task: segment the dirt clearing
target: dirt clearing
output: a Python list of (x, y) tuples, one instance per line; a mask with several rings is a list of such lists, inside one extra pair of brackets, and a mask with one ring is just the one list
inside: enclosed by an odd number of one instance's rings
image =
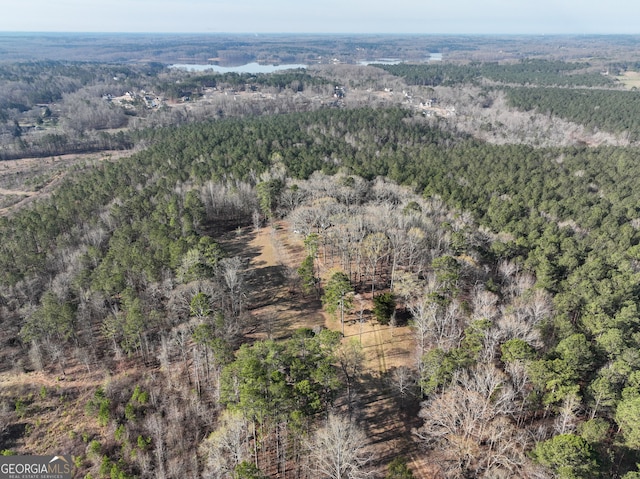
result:
[[(415, 347), (412, 330), (407, 326), (396, 327), (379, 325), (373, 318), (371, 297), (369, 293), (356, 295), (353, 312), (346, 317), (343, 341), (358, 341), (362, 346), (365, 358), (355, 400), (357, 421), (365, 428), (375, 455), (374, 467), (382, 473), (386, 473), (386, 465), (397, 456), (405, 457), (416, 478), (427, 479), (439, 477), (434, 467), (426, 462), (411, 431), (421, 423), (417, 415), (419, 404), (415, 397), (400, 398), (395, 392), (390, 379), (395, 368), (403, 366), (413, 367)], [(256, 231), (248, 228), (236, 232), (221, 241), (229, 254), (239, 254), (249, 258), (251, 274), (251, 313), (256, 324), (251, 336), (257, 339), (289, 337), (297, 328), (315, 328), (323, 326), (336, 331), (342, 331), (340, 320), (324, 313), (319, 299), (313, 294), (304, 295), (297, 284), (295, 271), (306, 255), (301, 236), (291, 233), (286, 222), (278, 222), (272, 227), (263, 227)], [(321, 268), (320, 275), (324, 278), (330, 270)]]
[(627, 71), (621, 75), (616, 78), (628, 89), (636, 88), (640, 88), (640, 72), (631, 71)]
[(106, 160), (114, 160), (132, 155), (133, 151), (122, 151), (118, 150), (89, 154), (73, 154), (40, 158), (26, 158), (14, 160), (7, 160), (0, 162), (0, 216), (6, 215), (26, 205), (39, 198), (46, 197), (53, 191), (66, 175), (70, 167), (81, 163), (89, 164)]

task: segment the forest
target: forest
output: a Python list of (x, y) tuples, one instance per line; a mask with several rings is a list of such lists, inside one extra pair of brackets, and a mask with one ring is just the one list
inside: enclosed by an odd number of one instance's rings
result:
[[(76, 478), (199, 477), (226, 478), (501, 478), (635, 478), (640, 476), (640, 197), (635, 94), (601, 71), (608, 65), (529, 59), (506, 64), (488, 63), (360, 66), (335, 65), (261, 76), (179, 72), (161, 66), (62, 62), (11, 64), (0, 66), (0, 110), (5, 127), (1, 151), (8, 169), (14, 158), (54, 156), (37, 132), (20, 132), (30, 120), (48, 132), (65, 127), (70, 152), (125, 150), (104, 160), (78, 160), (45, 181), (44, 193), (7, 206), (0, 217), (0, 381), (0, 449), (3, 454), (69, 453), (73, 458)], [(569, 125), (581, 139), (539, 145), (515, 129), (499, 142), (483, 139), (487, 129), (508, 130), (494, 118), (519, 118), (521, 114), (530, 124)], [(106, 99), (142, 89), (175, 103), (148, 110), (143, 98), (129, 109)], [(476, 128), (471, 115), (496, 114)], [(0, 179), (9, 192), (18, 179)], [(75, 128), (63, 108), (77, 112)], [(615, 139), (598, 145), (602, 130)], [(259, 95), (274, 97), (255, 107)]]
[(591, 65), (584, 63), (572, 63), (560, 61), (538, 60), (524, 60), (517, 63), (508, 64), (490, 63), (472, 63), (467, 65), (449, 64), (414, 64), (378, 65), (392, 74), (403, 77), (409, 84), (435, 86), (442, 85), (449, 86), (460, 84), (472, 83), (484, 80), (507, 84), (580, 87), (612, 86), (613, 80), (596, 72), (591, 71)]

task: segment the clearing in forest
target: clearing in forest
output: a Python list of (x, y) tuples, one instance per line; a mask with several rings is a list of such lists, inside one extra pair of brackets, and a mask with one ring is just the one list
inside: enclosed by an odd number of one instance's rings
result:
[[(365, 429), (375, 453), (375, 465), (383, 471), (387, 464), (396, 457), (403, 456), (407, 458), (416, 478), (437, 477), (436, 473), (425, 460), (412, 436), (411, 429), (419, 425), (417, 399), (408, 397), (403, 400), (394, 393), (391, 379), (394, 369), (402, 366), (413, 367), (415, 343), (411, 329), (407, 326), (382, 326), (373, 319), (371, 292), (356, 295), (353, 312), (345, 318), (344, 341), (356, 341), (361, 343), (365, 357), (356, 399), (358, 421)], [(252, 287), (251, 310), (255, 326), (251, 335), (255, 338), (286, 338), (299, 328), (315, 328), (321, 326), (338, 331), (342, 330), (340, 320), (324, 313), (321, 302), (314, 294), (306, 295), (296, 286), (295, 273), (306, 254), (301, 238), (291, 233), (286, 222), (279, 222), (274, 225), (256, 230), (240, 230), (222, 242), (230, 254), (249, 255)], [(320, 274), (324, 283), (327, 272), (321, 269)]]
[(106, 160), (110, 161), (133, 155), (131, 151), (123, 150), (107, 151), (91, 154), (72, 154), (39, 158), (26, 158), (11, 160), (5, 160), (0, 163), (0, 216), (4, 216), (19, 209), (35, 200), (47, 197), (61, 182), (72, 166)]
[(636, 88), (640, 88), (640, 72), (631, 71), (627, 71), (616, 77), (626, 88), (631, 89)]

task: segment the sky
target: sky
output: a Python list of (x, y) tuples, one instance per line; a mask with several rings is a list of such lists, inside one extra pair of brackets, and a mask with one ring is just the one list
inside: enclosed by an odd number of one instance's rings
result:
[(640, 34), (640, 2), (636, 0), (391, 0), (213, 0), (0, 0), (0, 32), (151, 32), (174, 33), (408, 33), (431, 34)]

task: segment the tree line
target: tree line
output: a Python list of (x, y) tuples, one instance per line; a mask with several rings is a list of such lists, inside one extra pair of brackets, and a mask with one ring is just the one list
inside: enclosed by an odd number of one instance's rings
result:
[(421, 64), (375, 65), (394, 75), (404, 78), (407, 83), (411, 85), (440, 86), (453, 86), (466, 83), (471, 84), (480, 83), (484, 80), (506, 84), (530, 85), (564, 87), (600, 87), (611, 86), (615, 84), (612, 79), (597, 72), (585, 72), (591, 65), (584, 63), (573, 63), (558, 61), (528, 59), (510, 64), (503, 64), (488, 62), (459, 65), (443, 63)]
[(592, 89), (588, 90), (548, 88), (508, 88), (506, 91), (509, 104), (514, 107), (526, 111), (536, 111), (540, 113), (557, 116), (586, 126), (595, 130), (600, 129), (606, 131), (623, 134), (633, 141), (638, 141), (640, 128), (637, 121), (640, 104), (637, 93), (633, 91), (601, 90)]

